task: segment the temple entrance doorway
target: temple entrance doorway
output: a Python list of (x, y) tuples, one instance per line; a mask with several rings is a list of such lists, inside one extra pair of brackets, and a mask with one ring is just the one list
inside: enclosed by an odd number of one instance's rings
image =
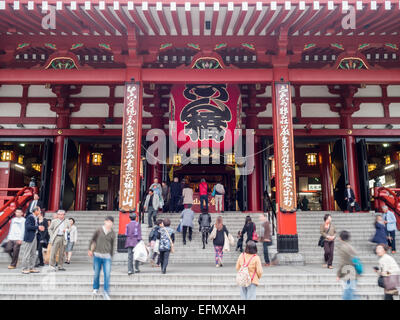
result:
[(208, 185), (209, 205), (209, 212), (215, 212), (215, 198), (211, 195), (214, 187), (217, 183), (221, 183), (225, 189), (225, 194), (223, 199), (224, 207), (224, 211), (234, 211), (239, 210), (237, 201), (238, 187), (238, 178), (240, 177), (235, 176), (235, 166), (216, 164), (205, 165), (188, 164), (189, 165), (175, 166), (171, 166), (169, 169), (169, 178), (178, 177), (180, 181), (184, 180), (193, 190), (194, 194), (194, 201), (192, 209), (196, 212), (200, 212), (200, 204), (199, 185), (203, 177)]

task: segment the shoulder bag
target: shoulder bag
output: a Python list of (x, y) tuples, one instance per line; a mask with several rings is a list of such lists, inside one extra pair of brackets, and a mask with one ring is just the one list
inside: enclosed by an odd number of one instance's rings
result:
[(209, 236), (209, 240), (214, 240), (216, 237), (217, 233), (217, 229), (215, 225), (214, 224), (213, 229), (210, 235)]
[(397, 288), (400, 288), (400, 275), (395, 275), (391, 274), (393, 275), (385, 276), (383, 278), (384, 288), (387, 290), (397, 290)]
[(166, 233), (168, 238), (169, 238), (170, 242), (170, 253), (174, 253), (175, 252), (174, 248), (174, 244), (169, 234), (168, 230), (164, 227), (163, 229), (164, 229)]
[(258, 241), (259, 239), (259, 237), (256, 231), (256, 226), (253, 222), (253, 227), (252, 240), (254, 241)]
[[(321, 236), (318, 242), (318, 246), (320, 247), (324, 247), (325, 238), (321, 235)], [(331, 226), (331, 224), (330, 224), (328, 229), (327, 232), (328, 233), (329, 233)]]

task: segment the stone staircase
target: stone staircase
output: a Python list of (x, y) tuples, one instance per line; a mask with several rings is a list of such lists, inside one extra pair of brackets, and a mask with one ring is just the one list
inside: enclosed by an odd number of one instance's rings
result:
[[(203, 251), (196, 216), (193, 240), (183, 246), (181, 233), (176, 233), (176, 251), (171, 256), (166, 276), (161, 274), (159, 269), (151, 267), (147, 264), (141, 266), (142, 273), (128, 277), (126, 273), (127, 253), (118, 253), (114, 256), (111, 283), (112, 299), (239, 299), (239, 291), (235, 283), (235, 264), (239, 253), (233, 249), (224, 255), (224, 267), (216, 269), (214, 263), (214, 250), (210, 242)], [(118, 212), (69, 212), (66, 217), (75, 217), (78, 230), (78, 242), (75, 246), (71, 265), (66, 265), (67, 272), (48, 272), (46, 267), (38, 274), (22, 275), (19, 270), (6, 270), (10, 258), (4, 253), (0, 253), (0, 299), (92, 299), (91, 290), (93, 274), (91, 260), (87, 255), (89, 240), (95, 229), (102, 225), (105, 216), (114, 215), (116, 231), (118, 227)], [(299, 212), (297, 215), (300, 253), (305, 257), (306, 266), (280, 266), (264, 268), (264, 273), (257, 291), (257, 299), (341, 299), (341, 286), (336, 280), (336, 270), (321, 269), (323, 250), (316, 245), (319, 238), (319, 227), (326, 212)], [(382, 299), (383, 290), (376, 285), (377, 280), (372, 268), (377, 262), (377, 258), (372, 252), (373, 247), (368, 241), (374, 233), (374, 215), (369, 213), (359, 213), (347, 214), (332, 211), (333, 223), (338, 231), (347, 230), (352, 234), (352, 242), (365, 266), (365, 275), (359, 280), (358, 291), (361, 299)], [(246, 214), (238, 212), (226, 212), (221, 215), (229, 231), (236, 237), (237, 232), (242, 229)], [(159, 218), (169, 217), (175, 230), (180, 220), (180, 214), (158, 214)], [(143, 239), (147, 240), (150, 229), (143, 223), (142, 228)], [(257, 214), (251, 214), (258, 230), (261, 230)], [(271, 258), (276, 252), (276, 238), (270, 249)], [(262, 245), (258, 244), (259, 253), (262, 257)], [(214, 222), (217, 214), (210, 214)]]

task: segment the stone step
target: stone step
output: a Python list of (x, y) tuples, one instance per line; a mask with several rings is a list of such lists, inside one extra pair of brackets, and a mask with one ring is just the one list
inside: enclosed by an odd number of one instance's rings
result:
[[(61, 282), (57, 281), (56, 283), (45, 281), (41, 283), (14, 283), (9, 281), (0, 283), (0, 292), (21, 291), (28, 291), (41, 290), (45, 291), (54, 290), (60, 290), (73, 293), (88, 292), (92, 286), (92, 281), (82, 282), (77, 282), (71, 281)], [(176, 292), (196, 292), (196, 294), (205, 293), (223, 293), (228, 294), (239, 289), (235, 283), (235, 279), (233, 276), (228, 283), (178, 283), (157, 284), (157, 290), (158, 294), (164, 294), (171, 291)], [(281, 283), (276, 283), (260, 284), (257, 289), (257, 293), (268, 293), (272, 292), (276, 294), (289, 292), (307, 292), (324, 291), (334, 293), (341, 292), (342, 288), (341, 283), (324, 283), (320, 284), (311, 282), (302, 284), (294, 283), (285, 284)], [(110, 286), (110, 292), (131, 292), (150, 293), (154, 292), (154, 282), (144, 283), (140, 283), (116, 282), (111, 279)], [(357, 292), (374, 292), (378, 294), (383, 290), (378, 287), (376, 283), (368, 284), (357, 284)]]
[[(170, 291), (156, 294), (152, 293), (129, 292), (125, 293), (110, 293), (111, 299), (116, 300), (189, 300), (240, 300), (239, 288), (236, 288), (236, 291), (228, 293), (220, 293), (216, 292), (208, 293), (178, 292), (172, 292)], [(91, 292), (70, 293), (57, 291), (38, 292), (36, 291), (26, 292), (12, 291), (4, 293), (0, 293), (0, 300), (102, 300), (103, 298), (101, 294), (94, 297)], [(340, 290), (334, 293), (323, 291), (317, 292), (299, 292), (291, 291), (287, 293), (276, 293), (272, 292), (266, 293), (257, 293), (257, 300), (342, 300), (342, 294)], [(382, 300), (384, 294), (373, 291), (360, 293), (358, 296), (360, 300)]]
[[(146, 267), (141, 267), (142, 272), (128, 277), (126, 273), (121, 274), (122, 267), (118, 267), (118, 270), (112, 273), (112, 282), (152, 283), (156, 281), (161, 284), (165, 283), (169, 284), (177, 282), (212, 283), (225, 283), (234, 279), (236, 275), (232, 270), (234, 270), (234, 264), (215, 270), (220, 272), (212, 274), (185, 271), (188, 273), (174, 272), (170, 272), (164, 275), (159, 275), (159, 269)], [(52, 277), (58, 282), (66, 282), (70, 281), (81, 282), (91, 282), (93, 279), (93, 272), (89, 272), (88, 269), (77, 272), (76, 266), (72, 265), (66, 272), (49, 272), (42, 268), (41, 273), (36, 274), (22, 275), (19, 270), (9, 270), (5, 273), (0, 273), (0, 282), (33, 283), (41, 283), (47, 277)], [(276, 283), (288, 284), (293, 283), (307, 283), (311, 281), (314, 283), (337, 284), (336, 280), (331, 276), (336, 274), (334, 269), (330, 270), (321, 268), (320, 271), (327, 271), (324, 273), (315, 273), (311, 274), (305, 273), (284, 273), (277, 267), (272, 267), (267, 269), (265, 268), (260, 283), (264, 285)], [(358, 280), (358, 284), (366, 284), (375, 283), (377, 277), (372, 270), (372, 265), (368, 265), (363, 275)]]

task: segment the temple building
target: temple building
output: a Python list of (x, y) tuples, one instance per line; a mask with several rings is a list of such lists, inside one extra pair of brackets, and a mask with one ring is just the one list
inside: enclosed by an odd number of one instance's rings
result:
[[(379, 183), (388, 188), (400, 187), (400, 8), (399, 1), (325, 1), (229, 1), (189, 0), (163, 1), (108, 1), (2, 0), (0, 6), (0, 188), (18, 188), (29, 185), (33, 177), (46, 210), (121, 210), (120, 236), (129, 211), (137, 211), (144, 194), (156, 178), (169, 184), (173, 178), (185, 179), (195, 192), (195, 209), (198, 204), (198, 185), (203, 177), (211, 190), (218, 181), (225, 186), (224, 206), (226, 211), (263, 212), (267, 194), (276, 206), (278, 221), (278, 249), (282, 252), (297, 252), (296, 213), (305, 197), (308, 210), (324, 211), (345, 210), (345, 184), (351, 184), (362, 212), (374, 208), (373, 187)], [(154, 128), (164, 132), (167, 138), (166, 162), (149, 163), (147, 154), (153, 142), (145, 137)], [(239, 174), (240, 164), (232, 148), (240, 141), (244, 154), (246, 147), (246, 135), (252, 134), (253, 146), (251, 172), (247, 175)], [(169, 145), (181, 146), (188, 141), (199, 148), (192, 158), (209, 158), (209, 164), (184, 163), (182, 154), (169, 152)], [(221, 148), (226, 132), (230, 133), (232, 143)], [(171, 132), (184, 133), (182, 140), (171, 137)], [(209, 134), (203, 134), (202, 128), (218, 128)], [(243, 132), (242, 140), (237, 138), (234, 129)], [(215, 158), (224, 160), (213, 164)]]

